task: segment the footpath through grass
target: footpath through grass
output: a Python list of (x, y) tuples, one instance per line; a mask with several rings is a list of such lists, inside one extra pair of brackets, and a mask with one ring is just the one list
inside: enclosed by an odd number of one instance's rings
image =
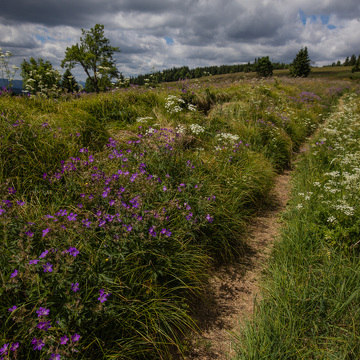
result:
[(1, 96), (0, 104), (0, 359), (146, 359), (169, 358), (172, 351), (182, 351), (183, 335), (197, 329), (191, 314), (191, 304), (201, 296), (209, 274), (209, 267), (217, 261), (228, 261), (241, 256), (246, 222), (256, 211), (269, 194), (276, 173), (289, 166), (293, 152), (329, 113), (339, 97), (351, 87), (348, 82), (332, 82), (331, 89), (325, 81), (302, 79), (272, 79), (265, 81), (253, 80), (232, 83), (182, 82), (153, 89), (135, 87), (102, 94), (68, 95), (58, 99), (45, 99)]
[(254, 319), (246, 325), (236, 342), (238, 349), (236, 359), (360, 359), (360, 249), (360, 211), (359, 207), (360, 193), (359, 183), (360, 177), (360, 92), (344, 96), (343, 104), (326, 122), (301, 158), (294, 175), (292, 201), (283, 218), (283, 235), (276, 245), (263, 286), (262, 301), (257, 305)]

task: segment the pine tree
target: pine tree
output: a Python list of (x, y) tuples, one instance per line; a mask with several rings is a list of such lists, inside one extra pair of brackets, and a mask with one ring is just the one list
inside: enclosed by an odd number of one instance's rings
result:
[(265, 77), (272, 76), (273, 74), (273, 65), (270, 60), (268, 55), (265, 57), (264, 57), (257, 59), (255, 66), (256, 71), (258, 75), (258, 76)]
[(69, 69), (68, 70), (67, 68), (62, 77), (61, 83), (61, 87), (67, 92), (75, 92), (79, 91), (79, 87), (74, 77)]
[(352, 69), (352, 73), (356, 72), (360, 72), (360, 55), (359, 55)]
[(350, 59), (349, 64), (349, 66), (353, 66), (356, 64), (357, 58), (356, 60), (356, 56), (357, 55), (353, 54)]
[(311, 70), (311, 69), (310, 65), (311, 61), (309, 57), (307, 47), (305, 47), (300, 50), (294, 59), (290, 67), (290, 75), (294, 77), (306, 77), (310, 74)]

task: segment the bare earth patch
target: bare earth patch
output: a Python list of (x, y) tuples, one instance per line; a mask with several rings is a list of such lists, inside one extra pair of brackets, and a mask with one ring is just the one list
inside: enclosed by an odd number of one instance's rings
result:
[(280, 213), (284, 210), (289, 198), (290, 176), (290, 170), (278, 176), (271, 196), (273, 201), (271, 206), (255, 216), (250, 225), (248, 244), (249, 248), (239, 264), (225, 265), (215, 270), (210, 282), (206, 303), (200, 303), (196, 311), (201, 334), (194, 337), (189, 345), (189, 350), (184, 359), (189, 360), (208, 360), (212, 359), (223, 360), (228, 359), (235, 355), (231, 339), (231, 333), (237, 333), (241, 323), (247, 318), (252, 316), (254, 309), (254, 301), (259, 295), (259, 282), (276, 237), (279, 235), (280, 225), (279, 221)]

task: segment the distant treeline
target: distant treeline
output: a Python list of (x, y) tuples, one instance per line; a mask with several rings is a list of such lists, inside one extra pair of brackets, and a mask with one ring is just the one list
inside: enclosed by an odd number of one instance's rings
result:
[[(227, 74), (241, 72), (250, 72), (255, 71), (256, 65), (258, 61), (258, 58), (256, 58), (253, 63), (248, 62), (247, 64), (227, 65), (200, 67), (192, 69), (186, 66), (181, 67), (177, 68), (175, 67), (161, 71), (138, 75), (138, 76), (130, 78), (130, 83), (137, 85), (143, 85), (147, 83), (156, 83), (176, 81), (187, 78), (187, 79), (200, 78), (204, 76), (215, 75)], [(274, 69), (287, 69), (290, 65), (283, 63), (272, 63)]]
[(357, 58), (355, 54), (352, 55), (347, 57), (346, 57), (345, 61), (342, 64), (340, 60), (335, 63), (334, 61), (331, 65), (331, 67), (340, 66), (355, 66), (355, 65), (360, 63), (360, 56), (359, 54)]

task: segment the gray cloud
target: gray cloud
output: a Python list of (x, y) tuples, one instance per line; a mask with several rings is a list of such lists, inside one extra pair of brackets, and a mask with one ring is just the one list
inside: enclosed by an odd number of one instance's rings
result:
[[(273, 61), (291, 62), (299, 49), (307, 45), (312, 60), (321, 65), (344, 59), (351, 54), (360, 54), (360, 44), (357, 37), (360, 32), (360, 4), (358, 0), (321, 0), (316, 2), (312, 0), (212, 0), (110, 0), (101, 2), (97, 0), (19, 0), (15, 2), (8, 1), (1, 5), (0, 20), (0, 48), (12, 51), (17, 65), (25, 58), (40, 57), (51, 62), (55, 68), (59, 68), (67, 47), (79, 42), (82, 28), (89, 29), (97, 23), (105, 25), (105, 36), (109, 38), (112, 45), (120, 47), (121, 53), (115, 55), (118, 69), (128, 76), (169, 67), (186, 65), (190, 67), (250, 62), (256, 57), (269, 55)], [(80, 67), (73, 72), (80, 80), (84, 80), (84, 75)]]

